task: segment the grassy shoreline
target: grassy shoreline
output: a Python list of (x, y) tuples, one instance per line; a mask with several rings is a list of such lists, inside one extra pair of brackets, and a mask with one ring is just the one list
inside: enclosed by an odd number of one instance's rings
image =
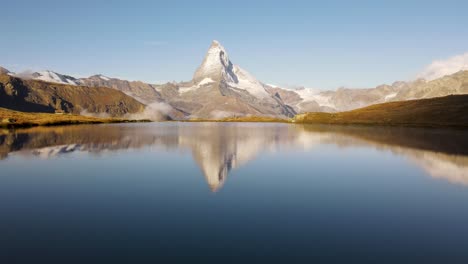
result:
[(62, 114), (40, 113), (19, 112), (3, 108), (0, 108), (0, 128), (23, 128), (39, 126), (57, 126), (66, 125), (89, 124), (123, 123), (140, 122), (152, 122), (149, 120), (134, 120), (119, 118), (101, 118), (70, 114)]

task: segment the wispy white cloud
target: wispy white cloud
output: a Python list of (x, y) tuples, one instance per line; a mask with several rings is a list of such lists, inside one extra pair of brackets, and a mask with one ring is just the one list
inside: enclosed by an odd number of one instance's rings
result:
[(433, 62), (425, 68), (422, 72), (417, 75), (418, 78), (423, 78), (427, 80), (432, 80), (448, 75), (455, 73), (462, 70), (468, 70), (468, 52), (460, 55), (454, 56), (444, 60), (437, 60)]

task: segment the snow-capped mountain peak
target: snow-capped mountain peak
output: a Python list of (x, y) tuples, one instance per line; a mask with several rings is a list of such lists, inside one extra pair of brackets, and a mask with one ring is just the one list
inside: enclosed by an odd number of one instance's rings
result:
[(230, 87), (247, 91), (251, 94), (260, 98), (270, 97), (270, 95), (265, 89), (264, 85), (248, 72), (240, 67), (232, 63), (226, 50), (218, 41), (214, 40), (211, 45), (202, 63), (195, 73), (193, 79), (194, 83), (198, 84), (204, 80), (209, 79), (218, 82), (225, 82)]
[(210, 78), (216, 81), (223, 81), (234, 82), (236, 81), (234, 73), (232, 71), (233, 66), (225, 49), (218, 41), (214, 40), (211, 45), (201, 65), (197, 70), (194, 75), (193, 80), (197, 83), (201, 81), (206, 78)]

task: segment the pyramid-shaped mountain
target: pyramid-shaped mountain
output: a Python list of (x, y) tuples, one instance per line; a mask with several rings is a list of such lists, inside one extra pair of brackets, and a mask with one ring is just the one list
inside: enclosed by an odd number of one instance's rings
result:
[(156, 88), (164, 100), (181, 112), (187, 113), (190, 118), (219, 118), (235, 116), (255, 115), (264, 116), (278, 116), (285, 117), (294, 115), (294, 111), (283, 103), (281, 99), (271, 94), (266, 90), (267, 86), (257, 80), (250, 74), (238, 66), (232, 63), (224, 47), (217, 41), (213, 41), (203, 61), (194, 74), (193, 79), (189, 82), (177, 84), (167, 84)]

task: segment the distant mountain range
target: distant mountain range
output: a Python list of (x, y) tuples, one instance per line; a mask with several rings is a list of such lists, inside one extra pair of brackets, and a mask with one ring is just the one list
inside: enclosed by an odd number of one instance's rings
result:
[[(152, 84), (136, 81), (128, 81), (101, 75), (96, 75), (86, 78), (78, 78), (50, 71), (15, 74), (0, 66), (0, 74), (14, 76), (25, 80), (30, 85), (32, 80), (66, 85), (69, 89), (73, 86), (86, 87), (105, 87), (120, 91), (146, 105), (161, 104), (165, 107), (157, 107), (153, 110), (164, 112), (162, 116), (168, 116), (174, 119), (203, 118), (216, 119), (237, 116), (255, 115), (260, 116), (291, 117), (297, 114), (308, 112), (338, 112), (356, 109), (378, 103), (438, 97), (454, 94), (468, 94), (468, 71), (463, 71), (430, 81), (420, 79), (408, 82), (396, 82), (390, 85), (381, 85), (374, 88), (360, 89), (339, 88), (335, 91), (327, 91), (317, 92), (306, 88), (294, 89), (288, 89), (262, 83), (241, 67), (232, 63), (225, 48), (218, 41), (213, 41), (202, 63), (194, 74), (192, 80), (178, 83), (174, 82), (160, 85)], [(110, 112), (102, 109), (95, 109), (95, 112)]]

